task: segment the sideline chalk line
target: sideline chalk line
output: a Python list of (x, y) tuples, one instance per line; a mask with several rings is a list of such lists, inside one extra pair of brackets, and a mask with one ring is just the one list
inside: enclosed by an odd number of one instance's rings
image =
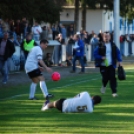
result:
[[(54, 87), (56, 88), (50, 88), (49, 90), (57, 89), (61, 88), (65, 88), (70, 86), (82, 83), (90, 81), (92, 81), (100, 79), (100, 77), (96, 78), (94, 78), (92, 79), (79, 81), (77, 82), (73, 81), (73, 83), (64, 85), (65, 86)], [(7, 98), (1, 99), (0, 100), (1, 101), (12, 99), (17, 98), (28, 94), (18, 94), (20, 95), (15, 95)], [(80, 79), (79, 78), (79, 80), (80, 80)]]

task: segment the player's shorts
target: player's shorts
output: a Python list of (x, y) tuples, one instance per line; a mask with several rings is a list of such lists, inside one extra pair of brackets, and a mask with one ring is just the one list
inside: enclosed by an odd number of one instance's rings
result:
[(39, 68), (37, 69), (36, 69), (32, 71), (27, 73), (29, 77), (30, 78), (34, 78), (42, 75), (42, 73)]
[(62, 106), (63, 102), (67, 99), (64, 98), (60, 98), (62, 99), (57, 100), (55, 103), (56, 108), (61, 111), (62, 111)]

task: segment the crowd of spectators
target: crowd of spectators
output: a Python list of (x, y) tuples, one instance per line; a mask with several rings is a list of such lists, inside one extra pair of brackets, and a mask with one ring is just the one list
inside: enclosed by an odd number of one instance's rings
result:
[[(79, 35), (79, 39), (83, 41), (85, 50), (84, 55), (84, 62), (86, 65), (86, 51), (89, 51), (91, 54), (91, 60), (94, 60), (93, 52), (99, 42), (103, 41), (103, 31), (102, 33), (101, 29), (99, 33), (95, 33), (94, 31), (89, 32), (85, 30), (81, 30), (75, 33), (74, 26), (73, 24), (68, 25), (68, 26), (61, 24), (45, 25), (41, 25), (36, 21), (35, 20), (33, 25), (30, 24), (28, 20), (25, 17), (21, 20), (19, 19), (15, 21), (13, 20), (6, 19), (4, 20), (0, 19), (0, 39), (4, 39), (4, 33), (8, 32), (10, 34), (9, 35), (8, 39), (13, 42), (15, 46), (19, 46), (20, 47), (23, 54), (24, 58), (19, 58), (20, 60), (23, 59), (23, 62), (25, 62), (28, 53), (32, 47), (38, 45), (38, 41), (43, 39), (52, 40), (57, 40), (60, 44), (58, 47), (57, 51), (58, 55), (58, 65), (62, 65), (61, 63), (62, 45), (66, 45), (66, 60), (67, 66), (72, 66), (72, 60), (74, 56), (73, 49), (75, 45), (74, 35)], [(126, 55), (125, 54), (125, 43), (127, 43), (128, 50), (128, 55), (133, 55), (133, 49), (132, 45), (134, 41), (134, 35), (132, 34), (122, 35), (120, 37), (120, 48), (122, 56)], [(44, 56), (45, 61), (48, 66), (52, 66), (53, 65), (53, 61), (52, 60), (54, 55), (51, 53), (47, 53), (45, 58)], [(111, 41), (113, 41), (113, 35), (114, 33), (112, 31), (111, 36)], [(88, 50), (88, 45), (90, 45), (92, 50)], [(24, 67), (24, 63), (22, 64)]]

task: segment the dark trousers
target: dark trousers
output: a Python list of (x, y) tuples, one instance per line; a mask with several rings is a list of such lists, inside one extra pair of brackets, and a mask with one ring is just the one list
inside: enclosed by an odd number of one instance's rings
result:
[(76, 71), (76, 60), (79, 60), (81, 65), (81, 72), (85, 72), (85, 65), (84, 60), (84, 56), (73, 56), (73, 61), (72, 59), (73, 67), (73, 71)]
[(117, 87), (117, 83), (115, 75), (115, 68), (111, 65), (112, 66), (104, 67), (106, 66), (101, 66), (100, 68), (100, 72), (102, 76), (102, 82), (104, 87), (106, 87), (106, 86), (109, 80), (110, 84), (110, 87), (112, 91), (112, 93), (116, 93), (117, 92), (116, 87)]

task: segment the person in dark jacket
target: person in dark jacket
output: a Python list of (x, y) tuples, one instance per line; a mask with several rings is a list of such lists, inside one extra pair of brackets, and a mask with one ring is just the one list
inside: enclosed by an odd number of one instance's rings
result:
[(110, 86), (112, 91), (112, 95), (113, 97), (117, 97), (118, 96), (117, 93), (117, 83), (115, 75), (116, 61), (118, 61), (118, 65), (122, 66), (122, 61), (121, 54), (119, 50), (115, 44), (116, 43), (110, 42), (111, 38), (111, 36), (109, 32), (105, 32), (103, 35), (103, 42), (99, 44), (99, 46), (95, 48), (94, 54), (95, 60), (98, 60), (100, 64), (98, 67), (100, 67), (100, 72), (102, 76), (102, 87), (100, 91), (104, 94), (106, 89), (106, 86), (109, 80), (110, 84)]
[(76, 60), (79, 60), (81, 65), (81, 72), (79, 73), (84, 73), (85, 71), (84, 55), (84, 42), (81, 40), (79, 35), (75, 34), (74, 36), (75, 44), (73, 48), (73, 61), (72, 59), (73, 66), (72, 71), (69, 72), (71, 73), (75, 73), (76, 69), (76, 63), (75, 65)]
[(9, 59), (13, 54), (15, 52), (15, 48), (13, 42), (8, 39), (8, 35), (9, 36), (7, 32), (5, 33), (4, 34), (3, 40), (2, 38), (0, 41), (0, 71), (2, 75), (3, 79), (2, 81), (4, 85), (5, 83), (6, 85), (8, 78), (8, 64), (7, 66), (8, 62), (7, 64), (8, 57)]
[(68, 42), (66, 48), (67, 58), (66, 63), (67, 61), (67, 66), (71, 66), (72, 64), (72, 57), (73, 55), (72, 48), (75, 43), (74, 39), (73, 41), (73, 36), (71, 35), (68, 40)]

